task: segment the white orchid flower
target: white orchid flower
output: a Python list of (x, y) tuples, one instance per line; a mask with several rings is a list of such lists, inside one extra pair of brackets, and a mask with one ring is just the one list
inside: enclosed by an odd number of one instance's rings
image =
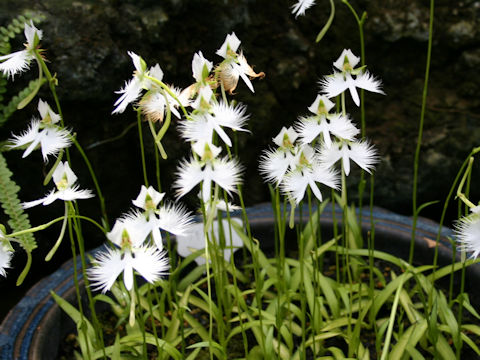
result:
[(17, 148), (29, 144), (22, 156), (24, 158), (39, 146), (41, 150), (44, 162), (48, 161), (48, 155), (55, 155), (62, 149), (71, 145), (71, 135), (69, 131), (56, 125), (55, 124), (60, 120), (60, 116), (52, 111), (48, 104), (40, 99), (38, 105), (38, 110), (41, 116), (40, 120), (34, 118), (31, 122), (29, 128), (20, 135), (15, 135), (9, 140), (12, 144), (7, 146), (11, 148)]
[(58, 199), (66, 201), (71, 201), (79, 199), (86, 199), (94, 196), (90, 190), (79, 190), (76, 183), (77, 177), (73, 172), (67, 162), (60, 162), (53, 173), (52, 177), (57, 189), (58, 190), (53, 190), (45, 197), (41, 199), (28, 202), (22, 203), (23, 208), (30, 208), (41, 204), (45, 206), (50, 204)]
[(126, 289), (130, 291), (133, 287), (133, 282), (134, 270), (138, 272), (146, 281), (153, 283), (161, 278), (160, 277), (168, 274), (169, 266), (167, 254), (153, 247), (142, 246), (137, 248), (127, 249), (123, 251), (118, 249), (107, 248), (106, 251), (97, 253), (95, 256), (94, 266), (87, 270), (88, 276), (92, 283), (91, 284), (94, 289), (100, 290), (104, 293), (110, 289), (118, 277), (123, 273), (123, 278)]
[(224, 127), (239, 131), (249, 131), (242, 127), (248, 119), (248, 115), (246, 115), (246, 107), (240, 104), (233, 106), (226, 104), (222, 101), (212, 105), (209, 113), (205, 113), (193, 114), (189, 120), (183, 121), (180, 125), (180, 129), (182, 136), (189, 142), (207, 141), (212, 141), (213, 132), (216, 132), (226, 145), (231, 147), (232, 143), (229, 137), (224, 130)]
[(158, 207), (165, 194), (157, 192), (153, 187), (146, 188), (143, 184), (140, 193), (136, 200), (132, 201), (134, 205), (145, 210), (142, 222), (139, 227), (144, 228), (147, 233), (151, 233), (153, 241), (159, 250), (163, 249), (162, 237), (160, 230), (164, 230), (178, 236), (187, 234), (189, 231), (192, 218), (189, 212), (181, 206), (177, 206), (172, 204)]
[(375, 148), (366, 141), (338, 141), (333, 143), (331, 147), (323, 147), (320, 151), (320, 161), (327, 167), (332, 167), (338, 160), (342, 160), (342, 165), (346, 175), (348, 176), (350, 172), (350, 159), (363, 169), (369, 173), (373, 170), (374, 166), (379, 160)]
[(353, 141), (356, 135), (360, 132), (347, 116), (343, 116), (340, 114), (328, 114), (328, 116), (300, 118), (295, 128), (300, 137), (300, 143), (304, 144), (308, 144), (314, 141), (321, 133), (322, 139), (326, 147), (328, 148), (332, 145), (331, 135), (333, 135), (337, 138)]
[(291, 198), (298, 204), (304, 198), (307, 187), (309, 186), (315, 196), (319, 201), (323, 200), (322, 195), (318, 187), (317, 183), (321, 183), (334, 189), (338, 189), (339, 185), (339, 181), (338, 174), (330, 168), (323, 165), (320, 161), (314, 149), (307, 145), (305, 145), (298, 151), (296, 167), (285, 175), (281, 184), (281, 190)]
[(194, 149), (202, 158), (199, 160), (191, 158), (190, 161), (183, 161), (180, 165), (177, 172), (178, 177), (174, 186), (177, 190), (177, 196), (181, 197), (185, 195), (197, 185), (202, 183), (202, 198), (205, 203), (209, 202), (213, 182), (223, 189), (229, 194), (236, 191), (236, 187), (241, 183), (241, 179), (240, 175), (242, 169), (237, 160), (230, 160), (226, 157), (221, 159), (216, 158), (219, 152), (219, 148), (213, 147), (206, 142), (199, 142)]
[(355, 69), (355, 67), (361, 59), (357, 57), (349, 50), (344, 49), (339, 58), (334, 62), (334, 66), (342, 72), (336, 72), (332, 75), (327, 76), (320, 80), (321, 92), (329, 98), (335, 97), (348, 89), (355, 104), (358, 106), (360, 105), (360, 100), (357, 88), (377, 93), (385, 94), (381, 88), (381, 82), (367, 71), (364, 72), (362, 68)]
[(42, 31), (37, 29), (31, 20), (30, 25), (25, 23), (24, 30), (24, 34), (27, 41), (25, 44), (25, 49), (20, 51), (14, 52), (6, 55), (0, 56), (0, 71), (2, 71), (5, 76), (13, 78), (15, 74), (22, 72), (28, 69), (31, 61), (35, 58), (34, 54), (34, 50), (38, 43), (42, 38)]
[(254, 89), (250, 79), (258, 77), (262, 78), (266, 75), (262, 72), (257, 74), (248, 63), (245, 57), (241, 51), (237, 55), (237, 51), (241, 42), (233, 32), (227, 35), (225, 40), (221, 47), (217, 50), (217, 54), (225, 59), (219, 66), (220, 74), (220, 81), (226, 91), (232, 94), (236, 88), (240, 77), (251, 91), (254, 92)]
[(147, 66), (144, 60), (139, 56), (133, 52), (129, 51), (128, 54), (131, 58), (135, 68), (133, 76), (130, 80), (126, 81), (124, 87), (116, 93), (121, 95), (114, 104), (115, 108), (112, 113), (122, 113), (130, 103), (136, 101), (141, 94), (142, 90), (148, 90), (153, 88), (151, 80), (147, 79), (145, 75), (150, 75), (161, 81), (163, 78), (163, 72), (158, 64), (152, 67), (147, 72)]

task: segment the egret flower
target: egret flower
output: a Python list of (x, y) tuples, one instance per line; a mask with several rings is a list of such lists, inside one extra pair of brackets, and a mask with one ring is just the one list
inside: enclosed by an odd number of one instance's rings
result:
[(143, 89), (149, 90), (149, 89), (153, 88), (152, 83), (146, 76), (149, 75), (161, 81), (163, 78), (163, 72), (158, 64), (150, 68), (147, 72), (147, 66), (144, 60), (139, 56), (133, 52), (129, 51), (128, 54), (132, 59), (135, 69), (133, 76), (130, 80), (126, 81), (124, 87), (116, 93), (121, 95), (114, 104), (115, 108), (112, 113), (122, 113), (129, 104), (137, 100)]
[(40, 204), (47, 205), (58, 199), (66, 201), (71, 201), (79, 199), (86, 199), (94, 196), (90, 190), (79, 190), (76, 184), (77, 177), (73, 172), (67, 162), (60, 162), (53, 173), (52, 178), (58, 190), (53, 190), (45, 197), (41, 199), (28, 202), (22, 203), (24, 209), (36, 206)]
[(295, 168), (297, 159), (296, 158), (297, 148), (294, 144), (298, 136), (295, 130), (291, 127), (287, 128), (283, 127), (277, 136), (272, 141), (279, 147), (274, 150), (265, 150), (260, 159), (260, 164), (259, 168), (260, 172), (265, 178), (267, 182), (273, 183), (278, 186), (281, 182), (288, 170), (292, 170)]
[(201, 156), (200, 160), (191, 158), (190, 161), (183, 161), (180, 165), (177, 172), (178, 178), (174, 185), (177, 190), (177, 196), (181, 197), (185, 195), (197, 185), (202, 183), (202, 198), (205, 203), (209, 202), (211, 193), (212, 183), (213, 182), (223, 189), (229, 194), (236, 191), (236, 186), (241, 183), (241, 179), (240, 174), (242, 169), (237, 160), (230, 160), (226, 157), (220, 159), (216, 158), (221, 149), (204, 142), (200, 142), (195, 145), (194, 150)]
[(469, 210), (473, 213), (468, 216), (462, 218), (456, 222), (455, 227), (455, 232), (457, 236), (457, 240), (460, 244), (461, 248), (472, 253), (471, 258), (477, 258), (480, 253), (480, 206), (477, 206)]
[(303, 144), (308, 144), (315, 140), (321, 133), (322, 139), (326, 147), (330, 147), (332, 143), (331, 139), (331, 135), (333, 135), (339, 139), (343, 139), (352, 141), (360, 131), (355, 126), (347, 116), (343, 116), (340, 114), (330, 114), (327, 116), (300, 118), (295, 128), (300, 137), (300, 142)]
[(236, 89), (238, 82), (240, 76), (249, 89), (254, 92), (253, 86), (249, 78), (255, 78), (259, 77), (262, 78), (266, 75), (262, 72), (257, 74), (248, 63), (241, 50), (239, 54), (236, 54), (241, 42), (233, 31), (232, 34), (228, 34), (222, 46), (217, 50), (216, 54), (226, 59), (219, 65), (220, 80), (225, 90), (231, 94)]
[(182, 136), (189, 142), (195, 142), (203, 140), (207, 141), (212, 141), (213, 132), (215, 131), (225, 144), (231, 147), (232, 143), (229, 137), (223, 129), (225, 127), (238, 131), (249, 131), (241, 127), (248, 119), (248, 115), (245, 114), (246, 110), (246, 107), (240, 104), (233, 106), (226, 104), (221, 101), (221, 102), (211, 105), (210, 112), (206, 113), (193, 114), (190, 119), (182, 122), (180, 126)]
[(154, 247), (143, 246), (138, 248), (126, 249), (123, 251), (118, 249), (106, 248), (106, 251), (95, 254), (94, 266), (87, 270), (88, 276), (95, 290), (100, 290), (104, 293), (109, 290), (123, 271), (123, 278), (126, 289), (131, 290), (133, 286), (134, 269), (147, 281), (153, 283), (161, 278), (160, 277), (168, 274), (169, 267), (168, 258), (166, 252), (160, 251)]
[(315, 0), (298, 0), (298, 2), (292, 6), (292, 13), (296, 15), (294, 16), (297, 17), (300, 15), (304, 15), (306, 10), (308, 9), (315, 4)]
[(363, 169), (369, 173), (370, 173), (374, 166), (379, 161), (375, 148), (366, 141), (342, 141), (338, 142), (334, 142), (330, 148), (324, 147), (320, 150), (320, 161), (327, 167), (332, 167), (338, 160), (342, 160), (342, 165), (346, 175), (348, 176), (350, 171), (350, 159)]
[(139, 227), (145, 227), (147, 234), (151, 233), (154, 242), (159, 250), (163, 249), (162, 237), (160, 230), (161, 229), (176, 235), (185, 235), (189, 233), (192, 217), (182, 206), (168, 205), (157, 208), (158, 204), (163, 198), (165, 194), (157, 192), (153, 187), (146, 188), (143, 184), (141, 190), (136, 200), (132, 201), (134, 205), (145, 210), (144, 217), (145, 224), (141, 223)]
[(338, 174), (330, 168), (323, 165), (318, 158), (318, 157), (313, 148), (305, 144), (300, 150), (297, 155), (297, 160), (296, 167), (285, 175), (281, 184), (281, 190), (294, 200), (298, 204), (304, 197), (307, 188), (309, 186), (315, 196), (319, 201), (323, 200), (322, 195), (318, 187), (317, 182), (328, 186), (334, 189), (338, 189), (339, 183)]
[(24, 34), (27, 41), (25, 45), (25, 49), (20, 51), (15, 52), (6, 55), (0, 56), (0, 71), (2, 71), (5, 76), (13, 78), (15, 74), (28, 70), (31, 60), (35, 59), (34, 50), (42, 38), (42, 31), (37, 29), (31, 20), (30, 25), (25, 23), (24, 28)]
[(329, 98), (335, 97), (348, 89), (355, 104), (358, 106), (360, 105), (360, 100), (357, 89), (360, 88), (365, 90), (382, 94), (386, 94), (381, 89), (381, 82), (373, 77), (368, 71), (363, 72), (363, 67), (356, 69), (354, 68), (361, 59), (357, 57), (349, 50), (344, 49), (339, 58), (334, 62), (334, 66), (342, 72), (336, 72), (332, 75), (327, 76), (320, 80), (321, 91)]
[(22, 156), (24, 158), (39, 146), (40, 146), (43, 158), (45, 162), (48, 160), (48, 155), (55, 155), (62, 149), (68, 147), (71, 143), (70, 139), (71, 135), (69, 131), (56, 125), (60, 120), (60, 116), (51, 110), (48, 104), (40, 99), (38, 104), (38, 108), (41, 118), (40, 120), (33, 118), (28, 129), (20, 135), (15, 135), (9, 140), (12, 144), (9, 148), (17, 148), (29, 144)]

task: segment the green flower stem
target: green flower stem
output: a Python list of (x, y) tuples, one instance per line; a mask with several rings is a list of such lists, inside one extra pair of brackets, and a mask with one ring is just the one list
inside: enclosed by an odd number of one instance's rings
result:
[(142, 168), (145, 186), (147, 187), (149, 186), (147, 172), (146, 167), (146, 163), (144, 147), (143, 135), (142, 131), (141, 120), (141, 110), (137, 108), (137, 125), (139, 137), (141, 156)]
[(59, 114), (61, 119), (60, 120), (62, 126), (64, 126), (64, 122), (63, 115), (59, 100), (56, 92), (56, 88), (58, 81), (57, 79), (53, 77), (46, 64), (38, 49), (34, 49), (34, 55), (38, 64), (40, 65), (44, 72), (46, 76), (49, 86), (49, 87), (54, 98), (58, 113)]
[(170, 125), (171, 121), (171, 113), (169, 105), (168, 99), (165, 95), (166, 107), (167, 112), (166, 115), (165, 120), (157, 136), (159, 140), (162, 140), (164, 136)]
[[(299, 261), (300, 281), (299, 288), (300, 302), (301, 312), (303, 316), (300, 318), (302, 332), (301, 337), (302, 337), (301, 344), (300, 359), (305, 360), (306, 358), (306, 347), (305, 345), (307, 328), (306, 330), (306, 306), (305, 283), (304, 279), (305, 279), (304, 271), (305, 273), (305, 265), (304, 256), (305, 251), (304, 236), (301, 230), (298, 235), (299, 245), (298, 243), (299, 251)], [(303, 225), (303, 216), (302, 212), (303, 206), (299, 205), (300, 217), (300, 226)], [(307, 193), (310, 197), (310, 189), (311, 188), (307, 187)]]
[[(91, 315), (93, 324), (95, 329), (95, 333), (98, 341), (103, 351), (103, 358), (106, 359), (105, 346), (104, 347), (103, 335), (100, 324), (99, 320), (98, 320), (95, 308), (95, 302), (92, 295), (89, 279), (86, 272), (87, 268), (86, 256), (85, 255), (84, 239), (82, 234), (82, 230), (80, 222), (79, 223), (80, 218), (84, 218), (86, 217), (73, 216), (69, 216), (69, 223), (73, 222), (77, 240), (82, 267), (82, 272), (85, 289), (87, 296)], [(78, 210), (76, 208), (76, 203), (70, 201), (66, 203), (68, 203), (69, 207), (69, 214), (73, 214), (75, 215)], [(70, 237), (74, 237), (72, 231), (68, 231), (70, 232)]]
[(26, 265), (25, 266), (23, 270), (17, 279), (16, 284), (16, 286), (20, 286), (23, 282), (29, 271), (31, 267), (32, 261), (32, 256), (31, 251), (26, 251), (27, 259)]
[[(205, 259), (206, 263), (205, 265), (206, 269), (207, 291), (208, 298), (209, 316), (209, 327), (208, 331), (209, 337), (209, 345), (208, 347), (210, 360), (214, 360), (213, 353), (213, 343), (212, 345), (213, 337), (213, 316), (211, 280), (210, 267), (210, 248), (209, 244), (210, 242), (208, 222), (207, 217), (205, 204), (202, 198), (201, 203), (202, 216), (204, 224), (203, 229), (204, 233), (205, 245), (204, 253), (205, 251)], [(202, 191), (202, 188), (199, 190)]]
[(154, 128), (154, 124), (150, 121), (148, 121), (149, 126), (150, 130), (161, 156), (164, 160), (168, 157), (159, 139), (158, 140), (156, 129)]
[(390, 316), (385, 340), (383, 348), (381, 354), (380, 360), (386, 360), (389, 352), (389, 348), (393, 331), (393, 328), (397, 311), (398, 304), (400, 299), (400, 295), (403, 287), (405, 277), (402, 277), (402, 280), (396, 291), (394, 300), (393, 302)]
[(474, 158), (473, 156), (469, 158), (467, 168), (461, 180), (457, 190), (457, 197), (461, 200), (471, 209), (475, 208), (477, 206), (471, 202), (463, 192), (463, 188), (467, 177), (470, 178)]
[(68, 217), (68, 203), (66, 202), (63, 204), (65, 205), (65, 209), (64, 218), (59, 236), (56, 242), (45, 258), (45, 261), (50, 261), (53, 256), (61, 243), (63, 239), (67, 223)]
[[(365, 48), (364, 33), (363, 26), (367, 17), (365, 10), (359, 18), (358, 14), (352, 6), (347, 0), (342, 0), (343, 3), (349, 8), (355, 19), (357, 23), (358, 27), (359, 35), (361, 65), (362, 69), (366, 65), (365, 52)], [(359, 221), (361, 221), (362, 215), (364, 185), (366, 181), (365, 178), (365, 171), (361, 168), (358, 196), (359, 196), (358, 205), (359, 212), (358, 217)], [(366, 135), (365, 105), (364, 98), (364, 89), (360, 89), (360, 106), (361, 128), (361, 136), (363, 139)]]
[[(72, 136), (71, 139), (74, 144), (82, 157), (88, 169), (96, 190), (99, 199), (103, 222), (105, 223), (107, 228), (109, 228), (108, 218), (106, 210), (105, 202), (104, 197), (102, 192), (98, 181), (92, 166), (86, 154), (81, 146), (78, 142), (75, 137)], [(69, 155), (67, 151), (66, 151), (67, 159), (70, 164)]]
[(416, 229), (416, 225), (418, 216), (417, 209), (417, 198), (418, 176), (419, 160), (422, 141), (424, 121), (426, 108), (426, 104), (428, 89), (429, 78), (431, 59), (433, 40), (434, 3), (434, 0), (430, 0), (429, 29), (429, 34), (427, 51), (426, 70), (425, 69), (424, 86), (422, 96), (422, 101), (420, 118), (417, 142), (414, 160), (413, 187), (412, 196), (412, 203), (413, 219), (409, 259), (409, 263), (412, 264), (414, 252), (414, 245)]
[[(69, 229), (69, 236), (71, 244), (71, 248), (73, 265), (73, 270), (74, 274), (73, 278), (76, 292), (77, 302), (78, 309), (83, 319), (84, 315), (82, 301), (81, 302), (80, 286), (78, 280), (77, 262), (76, 249), (75, 240), (74, 240), (72, 224), (71, 221), (68, 221)], [(87, 330), (87, 326), (81, 326), (79, 330), (84, 332), (84, 338), (88, 339)], [(91, 358), (90, 356), (89, 343), (90, 342), (86, 341), (87, 351), (87, 360)]]
[[(238, 305), (238, 312), (239, 324), (241, 331), (244, 349), (245, 358), (248, 354), (248, 338), (246, 334), (244, 323), (242, 319), (242, 308), (240, 305), (240, 300), (241, 295), (240, 295), (238, 286), (237, 281), (236, 271), (237, 271), (235, 264), (234, 257), (232, 251), (232, 255), (230, 258), (230, 265), (232, 269), (233, 288), (234, 292), (235, 299)], [(229, 226), (230, 247), (233, 249), (233, 229), (232, 231), (230, 212), (228, 206), (228, 197), (226, 191), (224, 191), (224, 200), (227, 205), (226, 211), (226, 215)]]

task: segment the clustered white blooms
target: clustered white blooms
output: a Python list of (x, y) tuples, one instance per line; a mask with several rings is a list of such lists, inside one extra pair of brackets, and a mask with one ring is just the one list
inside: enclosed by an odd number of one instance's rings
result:
[(461, 248), (472, 253), (471, 258), (477, 258), (480, 253), (480, 205), (474, 207), (470, 209), (471, 214), (462, 218), (456, 223), (455, 228), (455, 232), (457, 236), (457, 240), (460, 244)]
[(134, 210), (117, 219), (111, 231), (107, 234), (107, 238), (114, 247), (107, 247), (105, 251), (98, 252), (95, 256), (94, 266), (88, 270), (89, 277), (92, 282), (92, 286), (104, 293), (110, 289), (122, 272), (125, 286), (127, 290), (133, 289), (134, 269), (146, 280), (152, 284), (162, 276), (168, 274), (169, 266), (167, 253), (163, 249), (163, 245), (160, 230), (164, 230), (176, 235), (187, 235), (193, 218), (183, 207), (172, 205), (158, 206), (166, 194), (157, 192), (153, 187), (142, 187), (138, 197), (131, 203), (144, 211)]
[(39, 42), (42, 38), (42, 31), (36, 28), (31, 20), (30, 24), (24, 24), (24, 34), (27, 41), (25, 44), (25, 49), (20, 51), (14, 52), (6, 55), (0, 56), (0, 70), (6, 76), (13, 78), (15, 74), (22, 72), (28, 69), (32, 60), (35, 58), (34, 50), (38, 46)]
[(61, 119), (61, 117), (53, 111), (47, 103), (39, 99), (38, 106), (38, 110), (40, 114), (40, 120), (33, 118), (28, 129), (20, 135), (15, 135), (10, 139), (11, 145), (7, 145), (11, 148), (16, 148), (28, 145), (23, 154), (23, 159), (34, 150), (40, 147), (45, 163), (48, 159), (48, 155), (57, 155), (59, 151), (70, 146), (71, 144), (71, 135), (68, 130), (58, 125)]
[[(189, 87), (192, 100), (191, 107), (194, 109), (185, 120), (181, 121), (180, 126), (181, 136), (192, 144), (192, 157), (188, 160), (184, 160), (180, 165), (177, 173), (178, 177), (174, 185), (177, 190), (177, 194), (180, 198), (201, 183), (201, 198), (207, 207), (217, 205), (219, 200), (212, 197), (212, 190), (216, 184), (229, 194), (236, 191), (237, 186), (241, 183), (240, 173), (242, 169), (238, 161), (227, 156), (219, 157), (222, 149), (216, 142), (216, 136), (228, 147), (232, 147), (232, 142), (226, 130), (230, 129), (234, 131), (248, 131), (244, 127), (247, 120), (246, 109), (242, 104), (232, 105), (222, 100), (218, 100), (213, 91), (219, 86), (226, 92), (232, 93), (237, 86), (240, 76), (252, 92), (254, 91), (250, 78), (264, 76), (263, 72), (257, 75), (248, 64), (242, 52), (237, 52), (241, 43), (235, 33), (227, 34), (225, 41), (216, 53), (224, 59), (217, 67), (213, 68), (213, 63), (204, 58), (202, 52), (195, 53), (192, 63), (192, 73), (196, 82)], [(209, 74), (214, 68), (214, 75)]]
[[(378, 159), (375, 149), (365, 140), (359, 140), (355, 137), (360, 133), (344, 110), (342, 113), (331, 112), (335, 105), (329, 98), (339, 95), (349, 89), (356, 104), (358, 97), (356, 87), (380, 93), (380, 82), (369, 75), (365, 76), (362, 69), (353, 69), (360, 60), (352, 54), (350, 50), (344, 50), (334, 65), (338, 69), (343, 71), (321, 81), (321, 92), (308, 108), (311, 114), (300, 118), (293, 128), (283, 128), (273, 140), (278, 148), (265, 151), (260, 160), (260, 170), (267, 181), (277, 185), (293, 201), (298, 204), (304, 197), (308, 186), (318, 200), (322, 202), (322, 195), (316, 183), (323, 184), (337, 190), (339, 186), (339, 173), (332, 168), (340, 159), (342, 168), (347, 177), (350, 173), (350, 161), (354, 162), (367, 172), (371, 172)], [(356, 74), (356, 80), (351, 77), (352, 71)]]

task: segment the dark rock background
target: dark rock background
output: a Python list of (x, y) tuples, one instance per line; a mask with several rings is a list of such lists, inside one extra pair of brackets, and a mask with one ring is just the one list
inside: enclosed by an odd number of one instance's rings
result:
[[(289, 10), (294, 1), (248, 0), (124, 0), (74, 1), (70, 0), (0, 1), (0, 24), (5, 24), (19, 13), (32, 12), (45, 16), (39, 27), (44, 31), (43, 47), (51, 69), (59, 78), (58, 94), (63, 108), (65, 121), (78, 135), (94, 167), (105, 194), (110, 222), (127, 209), (143, 184), (137, 131), (134, 125), (122, 138), (114, 139), (137, 120), (131, 107), (122, 115), (110, 116), (117, 91), (131, 75), (133, 67), (126, 51), (131, 50), (142, 56), (149, 65), (160, 64), (165, 74), (164, 81), (184, 88), (191, 83), (191, 58), (199, 50), (214, 63), (220, 60), (215, 54), (227, 34), (234, 31), (242, 41), (242, 46), (249, 61), (257, 71), (265, 71), (266, 79), (254, 81), (255, 95), (244, 84), (238, 84), (236, 99), (248, 105), (250, 134), (239, 134), (239, 153), (245, 168), (245, 197), (247, 205), (269, 200), (268, 190), (257, 173), (258, 158), (282, 126), (290, 126), (299, 115), (304, 115), (317, 94), (319, 77), (332, 72), (332, 63), (345, 47), (360, 55), (357, 26), (351, 13), (341, 1), (336, 1), (336, 17), (330, 30), (319, 44), (314, 43), (316, 35), (329, 15), (329, 1), (322, 0), (296, 20)], [(411, 214), (412, 168), (418, 128), (426, 58), (429, 12), (428, 1), (402, 0), (352, 0), (351, 4), (360, 14), (364, 9), (368, 15), (365, 25), (366, 61), (370, 71), (382, 80), (387, 97), (366, 93), (367, 135), (378, 148), (382, 161), (377, 167), (375, 181), (375, 204), (405, 214)], [(479, 145), (480, 33), (480, 1), (440, 1), (436, 3), (431, 74), (419, 176), (419, 203), (444, 199), (461, 164), (472, 148)], [(38, 198), (45, 190), (41, 185), (42, 167), (39, 153), (21, 161), (20, 152), (4, 153), (22, 189), (22, 201)], [(170, 187), (178, 161), (186, 155), (187, 147), (179, 142), (178, 133), (173, 125), (164, 144), (170, 157), (161, 168), (164, 191), (172, 194)], [(66, 240), (62, 251), (50, 266), (41, 260), (58, 232), (58, 228), (37, 236), (40, 245), (35, 266), (51, 270), (69, 254), (69, 245)], [(22, 130), (36, 109), (36, 102), (14, 116), (0, 131), (1, 140)], [(35, 225), (59, 215), (64, 207), (35, 208), (29, 212)], [(82, 160), (75, 153), (73, 158), (82, 186), (94, 188)], [(10, 84), (13, 93), (37, 74), (33, 68)], [(87, 247), (101, 244), (103, 237), (87, 226)], [(96, 199), (80, 203), (82, 212), (98, 216)], [(424, 210), (423, 215), (437, 219), (443, 203)], [(148, 158), (153, 164), (154, 157), (148, 129), (144, 126)], [(358, 110), (350, 100), (347, 105), (355, 121), (360, 121)], [(351, 179), (350, 197), (354, 198), (358, 172)], [(39, 95), (54, 104), (46, 86)], [(15, 267), (22, 268), (24, 261), (21, 253), (17, 253)], [(480, 199), (478, 188), (472, 185), (472, 201)], [(19, 35), (12, 49), (20, 49), (24, 37)], [(155, 170), (153, 165), (149, 171), (150, 181), (154, 181)], [(11, 270), (8, 279), (14, 280), (17, 270)], [(475, 166), (474, 184), (480, 174)], [(448, 221), (454, 219), (454, 208), (449, 214)], [(194, 196), (185, 201), (194, 206)]]

